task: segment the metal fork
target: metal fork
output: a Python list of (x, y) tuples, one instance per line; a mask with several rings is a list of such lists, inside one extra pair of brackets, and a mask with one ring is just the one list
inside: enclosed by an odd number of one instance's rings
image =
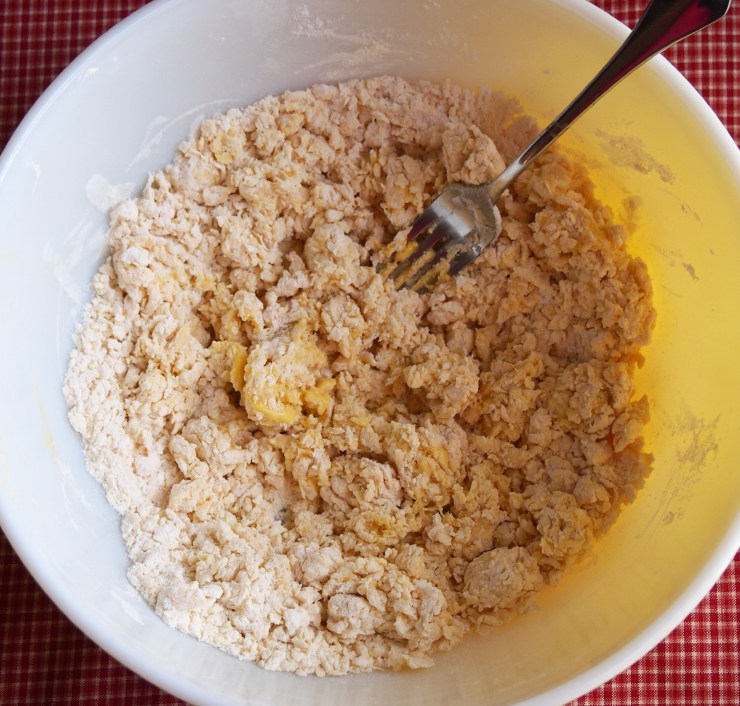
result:
[(500, 235), (502, 228), (501, 214), (495, 204), (510, 184), (585, 111), (622, 79), (645, 62), (673, 44), (722, 18), (730, 7), (731, 0), (651, 0), (642, 17), (622, 45), (596, 76), (586, 87), (494, 181), (479, 185), (454, 183), (447, 186), (416, 219), (407, 235), (407, 244), (375, 269), (395, 281), (397, 287), (407, 287), (420, 292), (431, 291), (437, 284), (454, 275), (474, 260)]

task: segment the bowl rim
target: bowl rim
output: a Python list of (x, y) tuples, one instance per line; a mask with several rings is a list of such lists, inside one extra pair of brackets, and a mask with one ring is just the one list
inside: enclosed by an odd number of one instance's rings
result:
[[(646, 655), (685, 619), (707, 595), (740, 550), (740, 513), (728, 527), (722, 540), (683, 593), (640, 633), (618, 650), (589, 669), (538, 695), (519, 702), (519, 706), (548, 706), (554, 703), (565, 703), (578, 698), (610, 680)], [(33, 578), (52, 601), (75, 626), (107, 653), (136, 674), (169, 693), (190, 703), (226, 706), (244, 706), (251, 702), (214, 694), (196, 683), (173, 675), (147, 660), (114, 634), (99, 628), (71, 593), (58, 584), (55, 569), (46, 564), (14, 526), (5, 510), (6, 502), (0, 494), (0, 525), (11, 546)], [(173, 10), (176, 6), (192, 0), (152, 0), (110, 28), (87, 47), (54, 79), (28, 111), (14, 131), (0, 156), (0, 187), (11, 169), (16, 154), (47, 110), (65, 89), (100, 52), (156, 15)], [(691, 83), (663, 55), (652, 59), (644, 69), (656, 72), (669, 89), (680, 96), (690, 111), (706, 130), (711, 140), (726, 152), (727, 165), (740, 184), (740, 151), (724, 125)], [(554, 4), (563, 7), (570, 13), (587, 21), (621, 41), (628, 35), (628, 28), (604, 10), (583, 0), (550, 0)]]

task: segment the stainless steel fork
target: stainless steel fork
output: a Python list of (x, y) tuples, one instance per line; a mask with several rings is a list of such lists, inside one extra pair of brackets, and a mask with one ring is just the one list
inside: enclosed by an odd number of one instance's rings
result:
[(447, 186), (416, 219), (407, 235), (407, 245), (376, 268), (395, 282), (398, 287), (408, 287), (421, 292), (430, 291), (441, 281), (456, 274), (480, 255), (484, 249), (498, 238), (502, 228), (501, 216), (495, 204), (510, 184), (586, 110), (622, 79), (649, 59), (675, 43), (722, 18), (730, 7), (731, 0), (651, 0), (641, 19), (618, 50), (590, 83), (499, 176), (489, 183), (475, 186), (462, 183), (454, 183)]

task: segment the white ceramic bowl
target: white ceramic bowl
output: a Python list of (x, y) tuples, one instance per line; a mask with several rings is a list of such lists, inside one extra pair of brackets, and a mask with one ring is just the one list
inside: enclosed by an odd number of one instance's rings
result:
[(626, 35), (626, 28), (583, 0), (376, 0), (306, 0), (302, 3), (261, 0), (175, 0), (154, 2), (100, 39), (65, 71), (29, 113), (0, 162), (0, 297), (2, 316), (0, 439), (0, 520), (6, 534), (38, 582), (73, 621), (113, 656), (157, 685), (195, 704), (512, 704), (556, 704), (579, 696), (628, 666), (664, 637), (710, 589), (740, 545), (740, 404), (738, 300), (740, 158), (733, 142), (703, 101), (665, 60), (656, 60), (629, 79), (574, 128), (566, 144), (589, 161), (601, 195), (622, 215), (625, 196), (638, 198), (632, 248), (646, 259), (654, 280), (659, 322), (639, 382), (652, 397), (654, 413), (647, 440), (656, 457), (655, 471), (637, 501), (627, 509), (592, 558), (538, 600), (538, 610), (487, 636), (468, 639), (429, 670), (319, 679), (272, 673), (236, 660), (164, 625), (129, 586), (117, 518), (96, 482), (85, 471), (80, 442), (67, 423), (61, 387), (75, 325), (89, 296), (88, 282), (104, 254), (107, 206), (142, 186), (148, 173), (169, 163), (175, 147), (201, 118), (231, 106), (315, 82), (386, 73), (495, 87), (519, 96), (530, 112), (549, 118), (565, 105)]

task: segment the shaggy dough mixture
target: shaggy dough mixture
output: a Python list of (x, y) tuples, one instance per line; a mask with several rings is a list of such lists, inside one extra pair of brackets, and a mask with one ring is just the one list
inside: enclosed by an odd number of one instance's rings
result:
[(625, 252), (625, 232), (594, 197), (585, 169), (555, 151), (543, 156), (502, 198), (503, 234), (476, 263), (429, 295), (394, 290), (374, 269), (392, 238), (402, 244), (406, 229), (432, 196), (451, 180), (480, 183), (492, 178), (535, 135), (535, 125), (504, 95), (385, 77), (291, 92), (205, 121), (165, 170), (152, 176), (141, 195), (118, 206), (111, 215), (110, 256), (94, 279), (94, 294), (72, 355), (65, 388), (72, 424), (83, 438), (89, 467), (122, 517), (122, 531), (131, 560), (129, 579), (168, 624), (262, 667), (318, 675), (430, 665), (433, 652), (450, 648), (473, 628), (510, 619), (590, 546), (639, 487), (651, 464), (640, 440), (649, 404), (634, 397), (631, 376), (654, 321), (646, 266)]

